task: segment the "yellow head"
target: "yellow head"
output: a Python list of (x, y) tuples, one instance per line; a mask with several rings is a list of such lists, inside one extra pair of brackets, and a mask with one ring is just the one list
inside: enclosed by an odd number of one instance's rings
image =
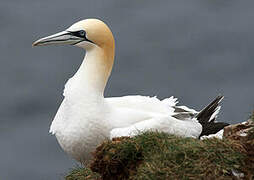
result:
[(38, 40), (33, 43), (33, 46), (43, 46), (53, 44), (68, 44), (80, 47), (88, 51), (89, 51), (95, 47), (100, 47), (108, 58), (114, 58), (114, 51), (115, 47), (114, 38), (112, 33), (108, 26), (103, 22), (101, 20), (95, 19), (86, 19), (78, 22), (74, 24), (64, 31), (61, 32)]

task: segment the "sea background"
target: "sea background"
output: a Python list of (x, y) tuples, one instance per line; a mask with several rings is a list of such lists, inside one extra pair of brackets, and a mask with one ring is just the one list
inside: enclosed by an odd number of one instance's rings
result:
[(254, 1), (248, 0), (244, 1), (234, 0), (227, 1), (217, 0), (203, 0), (187, 1), (177, 0), (165, 1), (143, 0), (136, 1), (102, 0), (95, 1), (81, 0), (70, 1), (34, 0), (1, 0), (0, 5), (0, 81), (1, 85), (0, 94), (0, 179), (53, 180), (62, 179), (67, 172), (77, 164), (64, 153), (53, 136), (48, 133), (50, 124), (63, 98), (62, 93), (65, 82), (75, 73), (82, 61), (85, 52), (79, 48), (68, 46), (53, 46), (32, 48), (31, 43), (37, 39), (63, 30), (75, 22), (87, 18), (98, 18), (104, 21), (111, 27), (116, 39), (116, 54), (115, 65), (104, 96), (120, 96), (137, 94), (155, 96), (161, 99), (172, 96), (179, 97), (179, 103), (200, 110), (217, 96), (221, 94), (225, 96), (220, 114), (219, 121), (234, 123), (246, 120), (254, 107), (254, 20)]

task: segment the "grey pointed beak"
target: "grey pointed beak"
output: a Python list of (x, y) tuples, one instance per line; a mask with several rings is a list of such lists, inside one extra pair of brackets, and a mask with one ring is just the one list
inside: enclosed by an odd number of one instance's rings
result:
[(55, 45), (63, 45), (65, 44), (74, 45), (84, 40), (84, 39), (73, 35), (71, 32), (67, 31), (61, 31), (63, 32), (56, 33), (56, 34), (45, 37), (38, 40), (33, 43), (32, 46), (38, 46)]

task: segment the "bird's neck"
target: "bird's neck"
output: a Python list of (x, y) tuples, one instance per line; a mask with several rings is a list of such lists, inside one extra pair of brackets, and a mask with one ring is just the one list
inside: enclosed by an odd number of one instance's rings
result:
[(114, 52), (109, 52), (97, 46), (90, 49), (87, 51), (83, 61), (79, 69), (75, 75), (82, 82), (80, 82), (85, 91), (92, 92), (102, 96), (104, 95), (104, 90), (111, 72), (113, 66), (114, 58)]

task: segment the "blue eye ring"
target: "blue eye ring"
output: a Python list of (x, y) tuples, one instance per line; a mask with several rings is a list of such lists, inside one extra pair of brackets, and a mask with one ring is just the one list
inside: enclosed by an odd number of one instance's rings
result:
[(83, 30), (80, 30), (79, 33), (80, 36), (84, 37), (86, 34), (87, 33)]

